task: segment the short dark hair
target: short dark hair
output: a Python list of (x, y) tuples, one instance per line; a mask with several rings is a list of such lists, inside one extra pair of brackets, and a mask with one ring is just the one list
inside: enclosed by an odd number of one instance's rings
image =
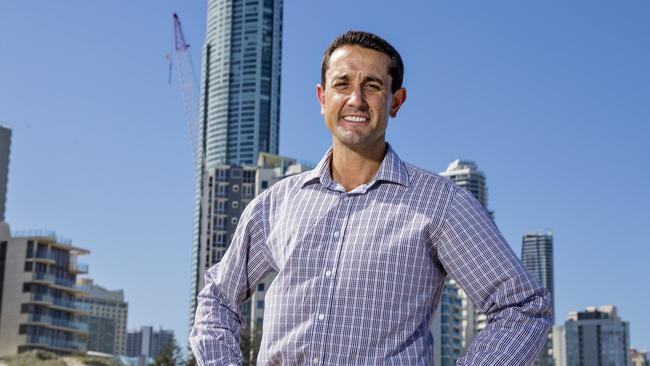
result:
[(321, 67), (321, 85), (325, 86), (325, 77), (328, 66), (329, 60), (332, 54), (337, 48), (345, 46), (358, 46), (374, 50), (385, 54), (390, 57), (390, 62), (388, 72), (392, 78), (391, 90), (393, 93), (402, 87), (404, 67), (401, 57), (397, 50), (385, 40), (378, 36), (369, 32), (357, 31), (347, 31), (334, 39), (330, 44), (326, 50), (323, 57)]

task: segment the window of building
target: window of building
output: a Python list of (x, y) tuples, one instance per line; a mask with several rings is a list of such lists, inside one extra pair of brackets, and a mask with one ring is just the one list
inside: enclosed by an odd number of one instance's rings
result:
[(264, 291), (265, 289), (265, 284), (263, 283), (259, 283), (258, 286), (258, 291)]
[(217, 196), (222, 197), (223, 197), (227, 196), (228, 190), (228, 186), (226, 183), (222, 183), (217, 186)]
[(264, 307), (264, 301), (262, 300), (258, 300), (257, 303), (257, 309), (263, 309)]
[(225, 213), (226, 211), (227, 200), (218, 200), (217, 203), (216, 208), (216, 212), (221, 213)]
[(249, 198), (253, 196), (253, 186), (250, 184), (244, 184), (242, 187), (242, 193), (243, 197)]
[(217, 169), (217, 180), (219, 180), (223, 181), (227, 180), (227, 169)]

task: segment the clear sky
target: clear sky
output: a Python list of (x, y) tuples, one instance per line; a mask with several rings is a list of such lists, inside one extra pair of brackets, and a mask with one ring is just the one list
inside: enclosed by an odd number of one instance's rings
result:
[[(650, 349), (650, 287), (648, 283), (650, 183), (650, 1), (497, 1), (487, 2), (285, 1), (280, 153), (316, 163), (331, 142), (314, 97), (322, 52), (332, 38), (350, 28), (376, 32), (391, 42), (401, 53), (406, 65), (405, 84), (409, 95), (400, 115), (389, 123), (388, 138), (403, 159), (430, 170), (441, 171), (455, 158), (473, 159), (487, 176), (490, 209), (495, 210), (496, 222), (515, 251), (519, 254), (523, 232), (551, 228), (555, 238), (555, 293), (557, 322), (564, 322), (569, 311), (611, 303), (618, 306), (621, 317), (631, 322), (631, 345)], [(92, 251), (85, 261), (90, 264), (90, 276), (106, 288), (124, 289), (129, 303), (129, 329), (149, 324), (174, 329), (180, 339), (187, 335), (194, 186), (192, 160), (178, 83), (168, 84), (168, 63), (164, 56), (172, 50), (172, 12), (179, 12), (197, 69), (205, 30), (206, 2), (197, 0), (135, 1), (8, 1), (0, 1), (0, 122), (14, 128), (6, 216), (13, 229), (49, 228)]]

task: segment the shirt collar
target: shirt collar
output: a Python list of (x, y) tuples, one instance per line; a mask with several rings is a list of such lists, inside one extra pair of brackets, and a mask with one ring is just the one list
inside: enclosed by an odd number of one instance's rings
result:
[[(396, 183), (408, 187), (409, 185), (409, 176), (405, 165), (389, 144), (387, 142), (387, 152), (374, 178), (368, 184), (369, 187), (377, 182), (383, 181)], [(310, 183), (318, 181), (325, 187), (329, 187), (335, 183), (331, 176), (330, 165), (333, 149), (331, 146), (324, 155), (316, 167), (305, 175), (302, 182), (301, 189)]]

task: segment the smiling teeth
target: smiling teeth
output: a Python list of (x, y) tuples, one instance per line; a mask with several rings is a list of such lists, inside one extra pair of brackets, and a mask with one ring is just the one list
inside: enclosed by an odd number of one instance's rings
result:
[(346, 116), (343, 118), (347, 121), (356, 122), (365, 122), (368, 120), (364, 117), (354, 116)]

